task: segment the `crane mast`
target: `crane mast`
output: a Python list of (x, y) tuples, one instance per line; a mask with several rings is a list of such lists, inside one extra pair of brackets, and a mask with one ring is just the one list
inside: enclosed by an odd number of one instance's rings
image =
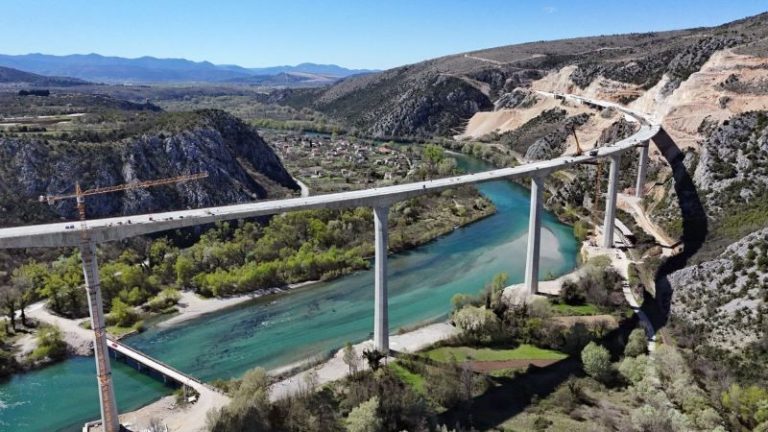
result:
[(94, 333), (94, 354), (96, 362), (102, 424), (104, 432), (120, 432), (120, 426), (108, 352), (105, 321), (104, 316), (95, 243), (91, 239), (87, 225), (85, 197), (95, 195), (172, 184), (201, 179), (207, 177), (207, 172), (200, 173), (113, 186), (95, 188), (83, 191), (77, 181), (74, 193), (59, 195), (43, 195), (39, 197), (39, 202), (46, 202), (51, 205), (58, 201), (72, 198), (76, 199), (78, 216), (80, 221), (80, 251), (92, 329)]
[(571, 131), (575, 140), (576, 148), (575, 156), (581, 156), (583, 152), (580, 146), (580, 145), (576, 132), (575, 125), (571, 127)]

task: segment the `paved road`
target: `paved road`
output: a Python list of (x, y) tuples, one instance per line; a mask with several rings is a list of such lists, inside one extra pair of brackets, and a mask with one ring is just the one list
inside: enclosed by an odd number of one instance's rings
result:
[(301, 197), (306, 197), (310, 196), (310, 190), (308, 186), (300, 180), (298, 178), (294, 177), (294, 181), (299, 185), (301, 192)]

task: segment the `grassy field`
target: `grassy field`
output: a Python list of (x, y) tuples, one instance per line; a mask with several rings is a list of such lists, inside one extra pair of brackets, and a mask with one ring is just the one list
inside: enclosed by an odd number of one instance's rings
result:
[(459, 362), (470, 360), (483, 361), (527, 360), (560, 360), (566, 358), (567, 355), (557, 351), (539, 348), (531, 345), (523, 344), (513, 349), (473, 348), (464, 346), (460, 347), (441, 347), (425, 352), (424, 355), (433, 360), (441, 362), (448, 362), (453, 357)]
[(412, 372), (405, 368), (397, 362), (389, 363), (388, 367), (404, 382), (419, 393), (424, 393), (425, 382), (425, 378), (421, 375)]
[(557, 304), (553, 303), (552, 306), (553, 311), (558, 315), (567, 316), (580, 316), (597, 315), (601, 313), (597, 306), (591, 304), (577, 305), (570, 305), (563, 303), (559, 303)]

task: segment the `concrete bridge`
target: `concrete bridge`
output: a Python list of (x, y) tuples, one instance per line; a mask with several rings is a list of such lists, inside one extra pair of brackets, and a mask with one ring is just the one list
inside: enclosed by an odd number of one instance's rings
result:
[(201, 381), (143, 353), (108, 337), (107, 347), (114, 352), (116, 357), (118, 354), (136, 361), (139, 365), (155, 371), (165, 377), (169, 378), (182, 385), (193, 389), (199, 393), (203, 393), (216, 390)]
[[(580, 156), (564, 156), (550, 160), (530, 163), (516, 167), (414, 183), (316, 196), (189, 210), (91, 220), (80, 224), (60, 223), (0, 229), (0, 248), (78, 247), (81, 252), (92, 323), (101, 406), (101, 416), (105, 432), (118, 432), (119, 426), (108, 354), (108, 344), (115, 344), (106, 338), (96, 256), (96, 244), (164, 231), (223, 221), (270, 215), (297, 210), (369, 207), (373, 208), (375, 231), (375, 248), (374, 283), (375, 295), (374, 318), (374, 343), (376, 348), (385, 353), (389, 351), (387, 295), (387, 253), (388, 236), (387, 219), (389, 207), (399, 201), (449, 188), (499, 179), (531, 177), (531, 202), (525, 277), (525, 285), (529, 293), (534, 294), (538, 291), (543, 186), (546, 176), (559, 170), (605, 158), (610, 160), (609, 182), (603, 228), (604, 247), (613, 248), (619, 165), (622, 155), (638, 147), (639, 153), (636, 188), (638, 196), (642, 194), (648, 160), (648, 142), (659, 133), (660, 127), (645, 115), (614, 103), (594, 100), (574, 95), (538, 92), (543, 96), (585, 104), (596, 109), (612, 108), (624, 114), (627, 119), (640, 125), (639, 130), (631, 136), (614, 144), (590, 151)], [(126, 355), (142, 358), (144, 363), (180, 380), (190, 380), (190, 386), (202, 384), (193, 379), (129, 348), (119, 344), (113, 347)]]

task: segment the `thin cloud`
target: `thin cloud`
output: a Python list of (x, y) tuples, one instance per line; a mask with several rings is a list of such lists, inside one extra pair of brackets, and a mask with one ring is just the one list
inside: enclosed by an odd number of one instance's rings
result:
[(552, 6), (547, 6), (543, 8), (543, 12), (547, 14), (551, 14), (557, 12), (557, 8)]

